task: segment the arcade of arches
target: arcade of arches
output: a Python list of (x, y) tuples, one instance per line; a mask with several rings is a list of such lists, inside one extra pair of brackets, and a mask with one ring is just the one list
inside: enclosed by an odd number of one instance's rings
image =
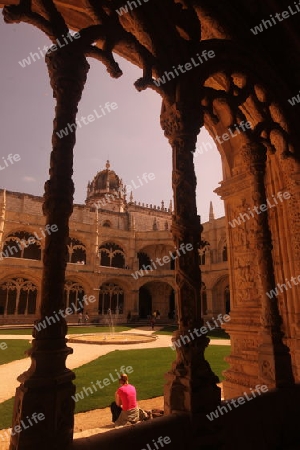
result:
[[(170, 229), (172, 210), (152, 205), (138, 204), (133, 201), (127, 202), (125, 196), (113, 197), (115, 191), (110, 184), (111, 178), (116, 179), (117, 189), (120, 189), (120, 180), (107, 162), (107, 168), (99, 172), (94, 179), (103, 178), (103, 192), (97, 194), (110, 194), (114, 199), (97, 210), (88, 205), (76, 205), (70, 221), (70, 234), (67, 245), (67, 259), (66, 280), (64, 288), (64, 308), (72, 307), (74, 315), (68, 315), (68, 323), (78, 322), (77, 314), (81, 311), (80, 302), (85, 294), (95, 295), (97, 301), (84, 306), (92, 323), (106, 323), (108, 309), (114, 316), (114, 323), (126, 322), (129, 312), (132, 320), (147, 319), (154, 311), (159, 310), (162, 321), (173, 320), (177, 315), (175, 302), (174, 281), (175, 258), (166, 264), (150, 266), (157, 259), (175, 253)], [(26, 194), (0, 190), (0, 208), (2, 212), (0, 241), (2, 258), (0, 262), (1, 271), (0, 288), (0, 324), (33, 323), (39, 316), (41, 293), (42, 262), (45, 241), (42, 227), (36, 228), (35, 223), (42, 223), (42, 198)], [(222, 282), (221, 292), (217, 287), (221, 277), (229, 283), (228, 263), (224, 255), (224, 249), (226, 245), (226, 233), (225, 218), (215, 219), (211, 204), (209, 222), (203, 224), (202, 240), (204, 244), (199, 250), (199, 264), (202, 269), (202, 282), (205, 288), (206, 303), (202, 305), (203, 317), (207, 320), (226, 312), (225, 287)], [(30, 303), (18, 302), (19, 289), (14, 279), (16, 275), (26, 278), (34, 287), (34, 299)], [(23, 268), (16, 274), (16, 265)], [(93, 191), (93, 202), (98, 197)], [(122, 291), (122, 298), (118, 296), (117, 291)]]
[[(166, 376), (164, 399), (166, 417), (156, 424), (161, 434), (167, 429), (162, 426), (174, 423), (178, 425), (168, 429), (171, 434), (176, 432), (182, 448), (201, 449), (251, 449), (300, 448), (296, 419), (298, 413), (300, 368), (300, 310), (298, 285), (278, 291), (272, 298), (266, 294), (300, 274), (300, 244), (299, 221), (300, 174), (299, 159), (300, 133), (298, 124), (299, 104), (292, 106), (287, 100), (300, 90), (299, 14), (295, 13), (275, 24), (275, 15), (287, 9), (286, 0), (224, 0), (154, 0), (137, 3), (122, 15), (115, 11), (124, 5), (123, 0), (31, 0), (5, 0), (4, 17), (8, 24), (23, 21), (41, 28), (54, 43), (71, 29), (79, 31), (81, 38), (45, 56), (56, 104), (52, 144), (50, 180), (46, 183), (43, 209), (46, 223), (57, 224), (59, 232), (45, 237), (41, 299), (41, 318), (64, 305), (64, 297), (68, 224), (73, 208), (73, 189), (72, 174), (74, 139), (72, 135), (59, 139), (56, 132), (74, 122), (89, 68), (87, 57), (95, 58), (105, 65), (110, 76), (117, 78), (123, 74), (114, 57), (115, 52), (143, 69), (142, 77), (134, 83), (137, 90), (151, 89), (162, 97), (161, 126), (172, 148), (174, 208), (171, 225), (172, 237), (177, 248), (183, 243), (191, 243), (194, 249), (175, 261), (175, 285), (163, 286), (166, 293), (173, 286), (176, 296), (179, 329), (174, 334), (174, 340), (203, 324), (201, 301), (210, 309), (212, 285), (201, 285), (198, 249), (203, 250), (200, 262), (207, 264), (207, 249), (214, 236), (205, 243), (199, 237), (202, 230), (197, 212), (195, 196), (196, 178), (193, 161), (196, 141), (201, 127), (205, 126), (215, 141), (222, 159), (223, 180), (216, 191), (225, 201), (226, 240), (217, 251), (222, 255), (221, 265), (228, 258), (230, 294), (230, 322), (225, 326), (231, 337), (232, 348), (224, 383), (225, 396), (230, 397), (248, 392), (259, 383), (267, 385), (270, 392), (259, 399), (239, 408), (238, 416), (231, 412), (209, 424), (205, 415), (218, 407), (221, 402), (217, 379), (203, 356), (209, 340), (204, 335), (176, 350), (176, 359)], [(69, 351), (65, 343), (66, 325), (60, 323), (34, 334), (31, 369), (22, 376), (15, 400), (14, 424), (19, 424), (26, 414), (35, 410), (37, 400), (47, 411), (48, 438), (45, 443), (43, 428), (27, 430), (12, 438), (11, 450), (29, 448), (65, 449), (71, 445), (74, 402), (73, 373), (64, 367)], [(102, 257), (108, 262), (121, 258), (117, 232), (113, 247), (110, 239), (97, 244)], [(215, 289), (228, 307), (228, 280), (221, 276)], [(202, 61), (182, 74), (170, 76), (170, 70), (192, 60)], [(269, 206), (278, 193), (288, 193), (288, 200)], [(140, 433), (137, 426), (133, 433), (119, 433), (123, 440), (128, 438)], [(148, 442), (152, 442), (154, 424), (148, 424)], [(50, 375), (45, 360), (50, 356), (53, 367)], [(276, 406), (277, 414), (273, 423), (268, 416)], [(25, 304), (23, 287), (20, 291), (19, 305)], [(156, 220), (152, 225), (154, 236), (159, 225)], [(243, 431), (244, 441), (238, 442), (237, 435)], [(110, 229), (110, 219), (106, 218), (104, 229)], [(169, 81), (157, 83), (166, 73)], [(91, 183), (91, 191), (97, 193), (97, 184)], [(258, 23), (263, 31), (251, 32)], [(95, 199), (92, 193), (87, 204), (91, 206)], [(234, 426), (232, 416), (239, 422), (241, 428)], [(231, 140), (229, 128), (237, 131)], [(221, 431), (228, 420), (227, 434)], [(123, 201), (117, 199), (121, 213)], [(240, 216), (239, 225), (231, 225)], [(146, 290), (151, 293), (151, 280)], [(117, 285), (117, 277), (109, 282)], [(110, 439), (119, 439), (112, 432)], [(287, 404), (289, 414), (283, 414)], [(262, 417), (260, 410), (268, 411)]]

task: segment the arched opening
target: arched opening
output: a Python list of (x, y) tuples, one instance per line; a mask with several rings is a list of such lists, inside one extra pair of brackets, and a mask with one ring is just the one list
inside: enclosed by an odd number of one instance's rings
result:
[(102, 226), (107, 228), (111, 228), (112, 225), (111, 222), (112, 221), (106, 220), (102, 223)]
[[(283, 40), (282, 57), (278, 59), (278, 77), (276, 76), (275, 52), (267, 41), (273, 30), (263, 33), (264, 45), (251, 44), (241, 31), (249, 30), (249, 14), (247, 14), (252, 5), (247, 5), (246, 2), (237, 9), (234, 2), (229, 6), (233, 9), (223, 14), (222, 5), (215, 10), (207, 1), (203, 6), (198, 2), (165, 2), (168, 10), (161, 6), (160, 14), (155, 15), (159, 26), (153, 23), (152, 16), (149, 13), (150, 23), (147, 22), (147, 14), (143, 15), (142, 7), (133, 17), (123, 18), (119, 21), (115, 12), (113, 17), (106, 17), (108, 7), (107, 1), (104, 8), (100, 5), (98, 10), (93, 2), (84, 17), (86, 25), (105, 22), (106, 18), (112, 25), (112, 32), (122, 30), (122, 22), (127, 24), (126, 37), (133, 38), (135, 43), (138, 36), (139, 48), (118, 42), (112, 42), (112, 47), (108, 38), (104, 48), (112, 49), (124, 54), (134, 62), (143, 61), (144, 77), (136, 85), (142, 90), (151, 84), (152, 68), (160, 75), (166, 67), (165, 62), (177, 63), (181, 55), (189, 56), (192, 48), (197, 48), (198, 43), (211, 40), (209, 43), (217, 51), (216, 58), (211, 65), (208, 63), (200, 69), (195, 77), (201, 83), (197, 92), (196, 83), (185, 83), (180, 74), (178, 79), (170, 80), (173, 85), (161, 86), (166, 98), (172, 90), (176, 97), (168, 112), (168, 122), (164, 130), (172, 133), (174, 162), (174, 193), (179, 183), (176, 185), (178, 178), (189, 190), (193, 183), (189, 183), (189, 175), (193, 176), (193, 171), (186, 171), (186, 176), (180, 174), (180, 164), (184, 166), (188, 159), (190, 142), (194, 144), (193, 128), (194, 117), (197, 122), (196, 102), (198, 101), (200, 111), (200, 97), (202, 117), (199, 117), (199, 125), (203, 117), (207, 127), (215, 137), (220, 147), (224, 145), (223, 159), (224, 179), (219, 192), (226, 200), (227, 219), (234, 223), (237, 214), (244, 223), (236, 223), (232, 228), (238, 228), (234, 231), (229, 229), (228, 250), (234, 251), (234, 259), (230, 253), (231, 271), (232, 307), (235, 309), (235, 316), (240, 317), (240, 312), (245, 320), (244, 330), (239, 327), (233, 347), (235, 353), (230, 360), (237, 364), (231, 375), (233, 383), (240, 384), (241, 389), (252, 386), (257, 376), (277, 385), (276, 369), (282, 355), (279, 356), (275, 345), (273, 346), (272, 337), (268, 331), (275, 334), (280, 342), (280, 315), (274, 307), (270, 313), (264, 293), (269, 290), (266, 285), (273, 288), (280, 277), (290, 276), (298, 267), (299, 237), (288, 238), (289, 222), (295, 237), (299, 223), (297, 223), (297, 209), (298, 190), (295, 184), (299, 184), (298, 170), (293, 173), (291, 168), (294, 155), (290, 143), (297, 139), (297, 130), (293, 133), (292, 123), (285, 123), (284, 112), (288, 105), (279, 109), (277, 105), (288, 90), (286, 84), (289, 84), (288, 76), (285, 74), (286, 71), (290, 76), (291, 72), (288, 61), (293, 58), (293, 44), (291, 54), (286, 44), (291, 34), (297, 43), (297, 30), (291, 25), (291, 32), (284, 30), (276, 42), (281, 50), (280, 40)], [(201, 395), (202, 383), (209, 385), (209, 376), (205, 380), (204, 366), (198, 357), (196, 345), (191, 351), (177, 353), (181, 371), (174, 371), (171, 375), (175, 381), (170, 392), (170, 399), (174, 400), (169, 412), (176, 410), (176, 402), (181, 403), (182, 409), (191, 409), (191, 415), (213, 405), (213, 409), (218, 401), (217, 395), (214, 397), (210, 392), (216, 391), (212, 385), (208, 395)], [(181, 295), (179, 303), (184, 311), (183, 326), (190, 324), (194, 312), (197, 317), (198, 305), (195, 305), (195, 299), (198, 300), (200, 277), (198, 285), (196, 279), (199, 274), (194, 260), (190, 264), (183, 264), (175, 279)], [(251, 210), (253, 203), (264, 204), (265, 194), (274, 194), (274, 188), (285, 188), (286, 183), (295, 195), (290, 210), (283, 208), (276, 216), (271, 210), (268, 219), (272, 219), (268, 228), (268, 220), (256, 220), (250, 225), (251, 218), (247, 211)], [(293, 313), (297, 310), (297, 296), (286, 296), (284, 291), (277, 300), (284, 320), (283, 329), (288, 335), (289, 343), (293, 350), (294, 365), (299, 365), (295, 349), (297, 344), (297, 315)], [(176, 204), (174, 226), (178, 226), (173, 235), (178, 242), (179, 236), (186, 236), (190, 231), (193, 239), (197, 231), (196, 214), (191, 211), (191, 224), (186, 223), (189, 216), (188, 208), (185, 208), (184, 197), (188, 201), (184, 188), (176, 200), (184, 200)], [(58, 193), (51, 212), (64, 214), (64, 208), (58, 208), (60, 201), (64, 205), (65, 200), (72, 206), (72, 189), (70, 189), (70, 176), (67, 180), (68, 174), (71, 174), (71, 166), (66, 173), (66, 179), (58, 177), (58, 185), (66, 188), (60, 198), (56, 183), (47, 184), (51, 195), (55, 188)], [(236, 128), (249, 117), (253, 118), (253, 134), (249, 139), (242, 139), (242, 132)], [(276, 2), (266, 2), (267, 9), (264, 9), (263, 1), (259, 7), (255, 8), (253, 19), (262, 12), (262, 17), (269, 17), (271, 7), (271, 13), (276, 8)], [(45, 20), (51, 22), (55, 12), (47, 2), (42, 12), (42, 28), (45, 28)], [(272, 88), (267, 91), (254, 81), (258, 78), (261, 83), (265, 78), (270, 85), (279, 86), (277, 99), (272, 97)], [(69, 158), (59, 158), (60, 153), (56, 147), (56, 158), (53, 158), (52, 170), (64, 168)], [(5, 13), (11, 16), (6, 18), (12, 22), (24, 17), (19, 9), (11, 8)], [(61, 26), (64, 13), (77, 26), (78, 22), (69, 8), (62, 8), (62, 15), (57, 20)], [(25, 18), (38, 24), (38, 12), (40, 8), (35, 8), (34, 18), (27, 15), (31, 5), (26, 1)], [(162, 39), (157, 39), (162, 25), (168, 39), (167, 51)], [(231, 146), (232, 134), (229, 135), (229, 127), (232, 127), (238, 144)], [(264, 343), (268, 352), (263, 353), (259, 339), (265, 333)], [(220, 67), (220, 71), (206, 80), (202, 78)], [(268, 166), (265, 172), (265, 162), (260, 154), (267, 153)], [(213, 253), (211, 261), (224, 262), (221, 257), (216, 259)], [(49, 202), (45, 202), (45, 211), (50, 215)], [(279, 162), (285, 170), (279, 170), (274, 161)], [(297, 76), (292, 77), (292, 85), (297, 85)], [(246, 74), (240, 74), (240, 67), (246, 67)], [(271, 248), (272, 233), (274, 234), (273, 254)], [(245, 366), (243, 363), (247, 358), (252, 364)], [(189, 286), (188, 296), (182, 286)], [(241, 18), (240, 27), (235, 27), (238, 19)], [(190, 365), (191, 372), (185, 371), (185, 366)], [(62, 104), (65, 107), (63, 101), (58, 102), (57, 111)], [(295, 209), (294, 214), (282, 214)], [(60, 239), (65, 244), (63, 230)], [(252, 73), (250, 64), (255, 68), (256, 73)], [(63, 275), (63, 265), (60, 272), (60, 281)], [(57, 83), (60, 93), (63, 93), (59, 82)], [(76, 110), (76, 105), (71, 105), (70, 109)], [(264, 186), (261, 175), (268, 184)], [(181, 233), (181, 227), (189, 232)], [(180, 154), (182, 150), (187, 150), (185, 155)], [(181, 394), (185, 387), (184, 395), (176, 395), (178, 392)], [(290, 254), (296, 257), (290, 261)], [(35, 341), (37, 347), (42, 341)], [(180, 383), (185, 376), (186, 378), (180, 387)], [(174, 47), (170, 40), (174, 38)], [(262, 315), (263, 321), (257, 321)], [(245, 336), (247, 330), (251, 336)], [(283, 346), (278, 345), (280, 352)], [(133, 50), (131, 58), (129, 50)], [(103, 52), (99, 52), (103, 60)], [(192, 74), (197, 71), (193, 67)], [(62, 77), (65, 83), (65, 73)], [(291, 249), (291, 243), (296, 245)], [(199, 361), (199, 366), (193, 363)], [(86, 34), (91, 30), (85, 29)], [(236, 59), (231, 58), (230, 52)], [(192, 199), (194, 194), (189, 192)], [(57, 69), (54, 65), (50, 69)], [(234, 194), (241, 193), (241, 197)], [(230, 328), (234, 329), (234, 322)], [(247, 375), (254, 374), (252, 378)], [(81, 12), (78, 12), (78, 20)], [(284, 105), (288, 102), (284, 99)], [(57, 409), (61, 408), (59, 403)]]
[(0, 286), (0, 305), (3, 315), (26, 315), (24, 314), (33, 315), (36, 313), (37, 295), (38, 290), (36, 285), (29, 280), (20, 277), (18, 278), (12, 278), (2, 282)]
[(142, 319), (147, 319), (152, 313), (152, 298), (151, 294), (147, 288), (143, 286), (139, 289), (139, 318)]
[(173, 287), (169, 283), (162, 281), (151, 281), (144, 284), (139, 290), (139, 315), (141, 319), (145, 319), (149, 316), (151, 316), (154, 311), (159, 311), (161, 320), (167, 319), (171, 313), (173, 313), (175, 309), (175, 296)]
[(99, 315), (110, 315), (112, 314), (117, 316), (123, 313), (125, 307), (124, 302), (125, 304), (125, 299), (124, 290), (117, 284), (112, 282), (108, 282), (101, 285), (99, 289), (99, 294), (98, 311)]
[(104, 244), (99, 247), (100, 262), (100, 266), (105, 266), (119, 268), (125, 268), (125, 254), (122, 248), (118, 245), (114, 243), (109, 242), (109, 243)]
[(24, 231), (18, 231), (6, 237), (4, 244), (2, 252), (3, 256), (8, 257), (21, 258), (28, 259), (41, 260), (41, 241), (28, 232)]
[(84, 305), (83, 298), (85, 294), (85, 292), (83, 286), (79, 283), (75, 281), (71, 280), (66, 280), (64, 290), (65, 305), (65, 309), (67, 308), (71, 308), (73, 312), (73, 314), (77, 313), (82, 313), (84, 310)]
[(147, 253), (144, 252), (140, 252), (137, 254), (138, 258), (139, 266), (139, 270), (143, 268), (143, 266), (151, 266), (151, 260)]
[(68, 245), (69, 261), (70, 263), (85, 264), (86, 264), (86, 248), (84, 244), (80, 241), (74, 238), (69, 237), (69, 241)]

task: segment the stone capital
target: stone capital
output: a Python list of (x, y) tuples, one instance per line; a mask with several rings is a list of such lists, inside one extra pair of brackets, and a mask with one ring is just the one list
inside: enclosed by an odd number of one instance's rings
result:
[(171, 143), (176, 140), (177, 142), (184, 141), (185, 145), (182, 145), (185, 147), (187, 142), (190, 141), (191, 149), (192, 152), (195, 148), (197, 137), (203, 124), (203, 113), (201, 109), (200, 103), (197, 105), (190, 102), (182, 103), (176, 102), (171, 105), (167, 105), (166, 102), (163, 102), (160, 120), (161, 120), (161, 126), (164, 131), (165, 135)]

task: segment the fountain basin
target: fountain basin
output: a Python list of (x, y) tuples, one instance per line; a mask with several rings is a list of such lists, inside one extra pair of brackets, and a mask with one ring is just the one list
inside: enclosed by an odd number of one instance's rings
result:
[(127, 333), (122, 334), (120, 333), (94, 333), (92, 334), (72, 335), (68, 336), (68, 342), (73, 343), (83, 343), (101, 345), (116, 345), (114, 344), (123, 345), (132, 344), (149, 343), (155, 341), (158, 337), (155, 335), (147, 335), (132, 333), (133, 334)]

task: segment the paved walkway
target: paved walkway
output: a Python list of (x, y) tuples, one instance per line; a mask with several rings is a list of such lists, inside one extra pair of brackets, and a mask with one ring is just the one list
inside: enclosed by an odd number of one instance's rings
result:
[[(171, 347), (171, 335), (158, 335), (157, 339), (148, 343), (136, 344), (129, 344), (116, 346), (116, 344), (106, 345), (94, 345), (74, 343), (68, 343), (69, 347), (73, 348), (73, 354), (67, 357), (67, 367), (72, 370), (90, 362), (117, 349), (120, 350), (141, 349), (156, 348)], [(30, 367), (30, 360), (29, 357), (6, 364), (0, 366), (0, 379), (3, 380), (0, 386), (0, 403), (14, 396), (16, 388), (20, 385), (16, 378)], [(13, 339), (21, 339), (28, 340), (28, 348), (33, 337), (26, 335), (0, 335), (0, 342), (4, 342)], [(154, 332), (148, 327), (141, 327), (141, 328), (123, 332), (124, 334), (128, 333), (145, 334), (150, 335)], [(230, 340), (211, 339), (210, 345), (230, 345)], [(9, 351), (9, 343), (7, 343), (8, 347), (5, 351)]]

